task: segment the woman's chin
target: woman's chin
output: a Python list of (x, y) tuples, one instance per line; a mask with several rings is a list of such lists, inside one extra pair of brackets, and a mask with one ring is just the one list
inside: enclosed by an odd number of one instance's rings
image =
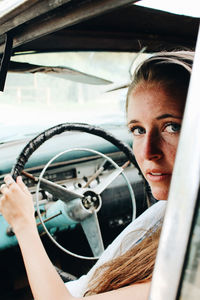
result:
[(169, 190), (165, 191), (159, 189), (157, 190), (152, 190), (153, 197), (157, 200), (167, 200), (168, 196), (168, 191)]

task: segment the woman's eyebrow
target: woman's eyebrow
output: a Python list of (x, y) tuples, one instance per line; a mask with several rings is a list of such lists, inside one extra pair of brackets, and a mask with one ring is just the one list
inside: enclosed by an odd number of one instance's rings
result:
[(132, 119), (134, 120), (130, 120), (127, 124), (128, 125), (134, 123), (138, 123), (140, 121), (136, 120)]
[(159, 120), (166, 118), (171, 118), (182, 119), (182, 116), (180, 116), (169, 114), (164, 114), (162, 115), (157, 117), (156, 119)]
[[(171, 114), (164, 114), (159, 116), (155, 119), (159, 120), (167, 118), (169, 118), (182, 119), (182, 116), (179, 116)], [(130, 120), (127, 124), (127, 125), (135, 123), (139, 123), (139, 120), (134, 119)]]

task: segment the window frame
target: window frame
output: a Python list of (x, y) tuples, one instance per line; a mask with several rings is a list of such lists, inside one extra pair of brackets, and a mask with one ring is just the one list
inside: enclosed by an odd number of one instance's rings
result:
[(163, 224), (153, 276), (149, 298), (153, 300), (175, 300), (179, 294), (179, 288), (181, 285), (183, 271), (185, 266), (186, 254), (189, 244), (192, 231), (191, 231), (195, 214), (195, 210), (198, 197), (200, 178), (200, 140), (198, 135), (200, 128), (200, 106), (198, 102), (200, 65), (200, 32), (199, 32), (196, 46), (195, 55), (192, 72), (186, 104), (179, 143), (170, 189), (165, 217)]

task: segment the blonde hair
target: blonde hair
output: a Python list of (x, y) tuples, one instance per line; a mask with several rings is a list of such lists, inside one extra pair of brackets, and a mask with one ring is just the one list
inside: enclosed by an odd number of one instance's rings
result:
[(97, 269), (88, 287), (88, 291), (85, 296), (96, 294), (113, 290), (133, 284), (138, 283), (143, 283), (151, 280), (159, 239), (161, 230), (161, 226), (156, 231), (152, 232), (148, 232), (147, 237), (142, 240), (131, 249), (126, 252), (122, 255), (106, 263), (102, 266)]
[(186, 99), (187, 94), (194, 56), (194, 51), (175, 51), (173, 52), (160, 52), (153, 55), (149, 58), (142, 62), (136, 69), (133, 75), (133, 80), (129, 86), (127, 94), (126, 103), (126, 111), (128, 108), (129, 97), (131, 93), (139, 84), (144, 83), (155, 83), (160, 84), (164, 87), (169, 91), (180, 91), (184, 94)]

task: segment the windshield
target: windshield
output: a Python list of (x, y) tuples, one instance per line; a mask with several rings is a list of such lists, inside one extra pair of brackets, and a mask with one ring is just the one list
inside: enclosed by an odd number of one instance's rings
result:
[(143, 6), (164, 11), (173, 13), (178, 14), (196, 17), (200, 17), (199, 5), (199, 1), (195, 0), (186, 1), (180, 0), (170, 0), (166, 1), (158, 0), (150, 0), (152, 1), (147, 0), (143, 0), (136, 3), (136, 5)]
[[(69, 52), (65, 53), (48, 53), (15, 55), (11, 60), (17, 62), (26, 63), (43, 66), (62, 67), (51, 72), (43, 68), (43, 72), (37, 72), (37, 68), (30, 73), (8, 73), (4, 92), (0, 94), (0, 106), (1, 110), (0, 131), (0, 141), (2, 142), (19, 139), (29, 135), (34, 134), (54, 125), (65, 122), (81, 122), (99, 125), (117, 125), (125, 123), (125, 101), (127, 88), (118, 89), (111, 92), (110, 90), (116, 87), (126, 85), (130, 80), (130, 70), (136, 57), (137, 64), (141, 60), (142, 54), (138, 57), (135, 53), (116, 53), (94, 52)], [(82, 72), (81, 74), (70, 74), (70, 70), (62, 69), (65, 67)], [(87, 74), (92, 76), (87, 77)]]

